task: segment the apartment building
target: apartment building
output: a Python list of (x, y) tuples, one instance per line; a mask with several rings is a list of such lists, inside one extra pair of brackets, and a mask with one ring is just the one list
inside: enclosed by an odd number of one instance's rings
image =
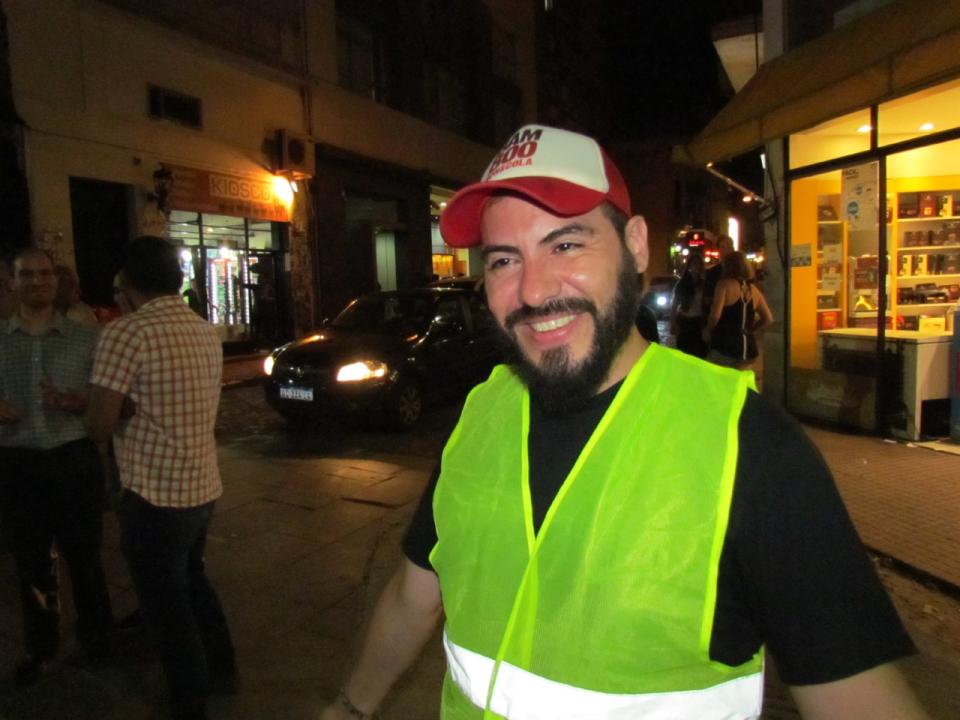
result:
[(185, 277), (184, 294), (220, 331), (227, 350), (275, 342), (310, 330), (361, 291), (417, 285), (431, 276), (474, 272), (476, 258), (442, 245), (435, 223), (446, 196), (481, 172), (497, 141), (536, 113), (535, 3), (506, 0), (398, 0), (390, 3), (323, 0), (233, 0), (229, 2), (161, 0), (4, 0), (12, 100), (20, 128), (22, 161), (29, 190), (30, 222), (35, 239), (79, 273), (84, 300), (109, 312), (112, 278), (127, 238), (140, 233), (164, 234), (180, 247)]

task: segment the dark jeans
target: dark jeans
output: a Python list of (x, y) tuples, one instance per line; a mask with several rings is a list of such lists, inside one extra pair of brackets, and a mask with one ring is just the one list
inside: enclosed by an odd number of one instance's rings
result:
[(95, 445), (88, 440), (78, 440), (48, 450), (0, 447), (0, 463), (5, 479), (0, 480), (0, 522), (17, 567), (24, 628), (24, 643), (27, 654), (53, 656), (59, 644), (59, 595), (56, 547), (66, 562), (70, 576), (77, 619), (77, 636), (82, 645), (100, 640), (113, 623), (109, 597), (100, 552), (101, 548), (104, 481), (101, 462)]
[(213, 502), (195, 508), (171, 508), (154, 506), (128, 489), (123, 494), (120, 505), (121, 544), (146, 623), (158, 647), (169, 690), (174, 717), (202, 717), (210, 676), (235, 673), (234, 648), (219, 598), (205, 575), (204, 553), (206, 536), (214, 508)]

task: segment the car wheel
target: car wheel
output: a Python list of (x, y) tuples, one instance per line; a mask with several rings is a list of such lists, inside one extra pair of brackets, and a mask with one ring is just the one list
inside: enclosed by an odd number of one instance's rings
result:
[(419, 421), (422, 415), (423, 407), (423, 393), (419, 383), (412, 379), (408, 378), (401, 380), (394, 391), (389, 410), (389, 416), (390, 424), (394, 429), (404, 431), (413, 428)]

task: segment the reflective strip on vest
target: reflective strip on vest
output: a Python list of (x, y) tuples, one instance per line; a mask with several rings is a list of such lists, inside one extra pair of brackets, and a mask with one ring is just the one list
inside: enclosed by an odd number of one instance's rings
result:
[[(755, 720), (760, 717), (763, 694), (763, 672), (755, 673), (699, 690), (636, 694), (613, 694), (578, 688), (541, 677), (505, 662), (499, 666), (489, 710), (510, 720), (671, 720), (686, 718), (701, 720)], [(454, 644), (444, 632), (443, 642), (451, 678), (462, 693), (478, 708), (485, 708), (494, 660)]]

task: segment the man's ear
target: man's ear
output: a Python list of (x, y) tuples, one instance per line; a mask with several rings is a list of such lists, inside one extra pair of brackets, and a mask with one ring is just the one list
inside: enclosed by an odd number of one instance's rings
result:
[(649, 263), (649, 253), (647, 227), (645, 220), (642, 216), (637, 215), (630, 218), (627, 223), (625, 230), (625, 243), (627, 248), (634, 257), (637, 267), (637, 273), (644, 273)]

